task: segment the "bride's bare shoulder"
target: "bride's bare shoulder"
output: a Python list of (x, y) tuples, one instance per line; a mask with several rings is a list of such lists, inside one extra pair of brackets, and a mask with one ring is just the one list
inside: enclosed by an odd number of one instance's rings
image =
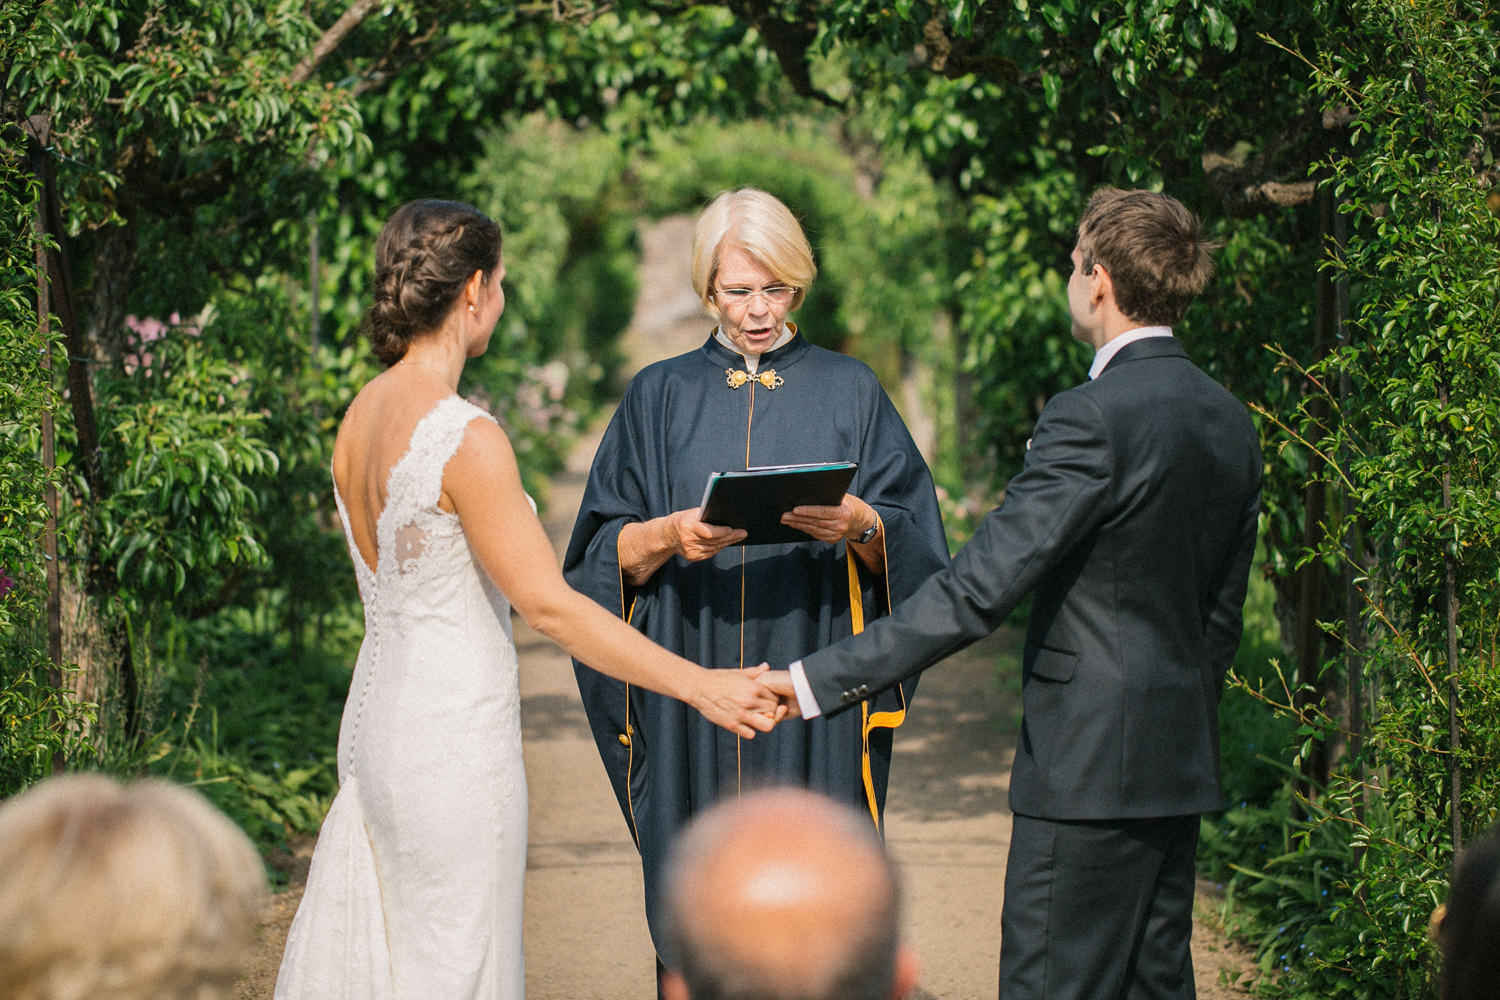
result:
[(368, 444), (372, 423), (377, 417), (377, 411), (384, 409), (381, 398), (388, 394), (382, 383), (388, 373), (382, 373), (363, 386), (347, 406), (337, 428), (332, 455), (332, 465), (336, 479), (347, 481), (346, 473), (364, 452)]
[(399, 456), (420, 419), (448, 394), (441, 385), (435, 386), (423, 380), (403, 378), (392, 370), (387, 370), (369, 381), (355, 396), (345, 411), (337, 430), (332, 453), (332, 465), (335, 479), (342, 484), (350, 481), (355, 470), (388, 464)]

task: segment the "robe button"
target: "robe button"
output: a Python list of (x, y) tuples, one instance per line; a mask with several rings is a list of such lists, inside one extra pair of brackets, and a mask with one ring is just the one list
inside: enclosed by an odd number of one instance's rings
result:
[(631, 746), (631, 741), (630, 736), (625, 733), (620, 733), (618, 739), (621, 745), (628, 748)]

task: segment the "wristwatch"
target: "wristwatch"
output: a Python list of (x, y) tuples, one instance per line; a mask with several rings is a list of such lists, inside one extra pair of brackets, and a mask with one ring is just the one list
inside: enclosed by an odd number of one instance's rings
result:
[(855, 541), (859, 544), (867, 544), (875, 538), (879, 530), (879, 522), (878, 518), (870, 527), (860, 534)]

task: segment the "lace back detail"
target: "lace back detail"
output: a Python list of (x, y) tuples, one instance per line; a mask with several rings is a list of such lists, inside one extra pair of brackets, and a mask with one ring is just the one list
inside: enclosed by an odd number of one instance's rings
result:
[(451, 599), (455, 587), (473, 575), (473, 566), (457, 516), (440, 508), (443, 471), (461, 444), (468, 425), (476, 418), (493, 419), (486, 411), (453, 395), (439, 402), (416, 424), (406, 450), (388, 474), (385, 504), (376, 523), (377, 564), (373, 574), (354, 541), (347, 514), (335, 482), (334, 490), (365, 607), (365, 637), (344, 719), (347, 735), (340, 740), (340, 773), (353, 777), (355, 752), (366, 703), (382, 672), (384, 631), (413, 612), (450, 620), (462, 616), (462, 603)]
[(377, 542), (381, 564), (376, 576), (388, 580), (387, 569), (400, 578), (419, 575), (428, 554), (447, 554), (452, 547), (444, 543), (458, 539), (455, 516), (440, 509), (443, 470), (460, 445), (469, 423), (477, 417), (494, 420), (480, 408), (455, 396), (441, 401), (419, 422), (401, 459), (393, 466), (388, 481), (385, 506), (377, 524)]

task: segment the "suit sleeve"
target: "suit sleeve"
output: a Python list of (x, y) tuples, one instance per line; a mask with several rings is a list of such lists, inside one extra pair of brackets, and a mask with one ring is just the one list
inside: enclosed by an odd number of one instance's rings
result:
[(852, 637), (803, 658), (804, 673), (826, 715), (872, 696), (995, 631), (1041, 576), (1098, 527), (1106, 515), (1113, 469), (1108, 429), (1097, 406), (1083, 394), (1072, 390), (1058, 395), (1047, 405), (1035, 429), (1023, 471), (1006, 486), (1003, 503), (988, 514), (973, 538), (953, 559), (952, 564), (932, 576), (889, 616), (871, 624), (862, 635)]

